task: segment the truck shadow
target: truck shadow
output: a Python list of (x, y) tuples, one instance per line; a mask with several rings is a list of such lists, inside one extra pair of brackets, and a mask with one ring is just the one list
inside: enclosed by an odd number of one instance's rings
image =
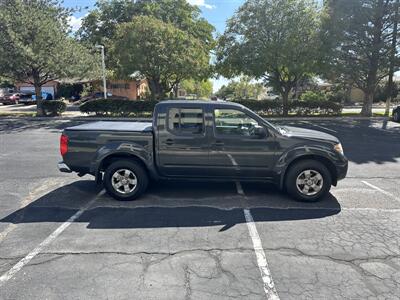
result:
[[(244, 216), (240, 198), (230, 184), (206, 183), (162, 183), (152, 187), (144, 197), (136, 201), (128, 202), (119, 202), (106, 195), (96, 196), (99, 191), (92, 181), (85, 181), (81, 180), (52, 191), (21, 209), (14, 212), (0, 220), (0, 222), (17, 224), (26, 223), (56, 222), (61, 223), (66, 221), (88, 202), (96, 198), (92, 206), (81, 215), (75, 222), (81, 222), (88, 223), (87, 228), (94, 229), (160, 228), (175, 227), (190, 227), (223, 226), (219, 231), (224, 231), (236, 225), (246, 222)], [(268, 202), (264, 204), (256, 201), (254, 193), (247, 200), (255, 222), (271, 222), (297, 220), (320, 219), (340, 213), (341, 208), (336, 198), (330, 194), (319, 203), (298, 203), (273, 190), (266, 195), (263, 189), (263, 197), (272, 198), (282, 202), (277, 205), (272, 205)], [(171, 193), (179, 184), (182, 192)], [(188, 198), (188, 190), (197, 197)], [(163, 197), (166, 190), (170, 193)], [(209, 197), (213, 193), (217, 197)], [(222, 201), (214, 201), (222, 198)]]

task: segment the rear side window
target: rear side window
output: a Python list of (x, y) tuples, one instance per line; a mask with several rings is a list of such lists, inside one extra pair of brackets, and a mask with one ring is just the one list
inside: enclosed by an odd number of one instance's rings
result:
[(179, 134), (202, 134), (204, 131), (204, 114), (202, 109), (194, 108), (170, 108), (168, 115), (168, 125), (169, 131)]

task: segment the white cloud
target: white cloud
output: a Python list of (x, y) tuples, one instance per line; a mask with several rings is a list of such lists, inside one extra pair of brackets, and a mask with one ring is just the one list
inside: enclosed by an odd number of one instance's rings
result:
[(212, 5), (205, 3), (205, 0), (186, 0), (192, 5), (194, 5), (206, 8), (207, 9), (213, 9), (217, 7), (214, 5)]
[(71, 16), (68, 18), (68, 22), (70, 26), (71, 27), (73, 32), (75, 32), (80, 28), (82, 23), (82, 18), (83, 20), (84, 16), (80, 17)]

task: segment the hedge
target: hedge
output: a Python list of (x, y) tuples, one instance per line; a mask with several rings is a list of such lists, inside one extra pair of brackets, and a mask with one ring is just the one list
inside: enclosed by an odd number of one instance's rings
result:
[[(121, 117), (135, 116), (152, 113), (156, 104), (159, 103), (157, 101), (145, 100), (138, 101), (115, 99), (100, 99), (98, 100), (92, 100), (85, 103), (80, 106), (80, 111), (84, 113), (93, 114), (93, 113), (100, 116), (123, 116)], [(323, 115), (339, 115), (342, 110), (342, 105), (333, 102), (318, 100), (311, 100), (305, 101), (295, 100), (289, 102), (289, 113), (294, 115), (303, 116), (316, 114)], [(283, 110), (281, 102), (268, 100), (252, 100), (243, 99), (234, 101), (245, 106), (261, 115), (270, 115), (277, 116), (282, 115)]]
[[(303, 116), (316, 114), (323, 115), (339, 115), (342, 110), (342, 106), (339, 104), (334, 102), (323, 100), (310, 100), (304, 101), (298, 100), (294, 100), (289, 102), (289, 114), (294, 114), (299, 116)], [(282, 102), (277, 101), (265, 100), (249, 100), (241, 99), (234, 102), (239, 103), (260, 114), (261, 115), (282, 115), (283, 111), (283, 107)]]
[(145, 113), (151, 113), (158, 102), (157, 101), (145, 100), (135, 101), (131, 100), (115, 99), (110, 98), (108, 99), (103, 99), (93, 100), (83, 103), (80, 107), (80, 111), (87, 114), (93, 113), (100, 116), (120, 116), (124, 117), (131, 116), (136, 116)]
[(65, 112), (67, 106), (63, 101), (59, 100), (44, 100), (46, 101), (42, 101), (42, 105), (44, 112), (46, 116), (59, 116), (64, 112)]

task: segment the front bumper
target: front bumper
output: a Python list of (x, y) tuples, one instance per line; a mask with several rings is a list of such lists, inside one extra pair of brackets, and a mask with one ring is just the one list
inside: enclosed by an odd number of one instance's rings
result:
[(60, 162), (59, 161), (58, 166), (59, 171), (67, 173), (71, 173), (72, 171), (64, 162)]
[(348, 169), (348, 163), (346, 158), (346, 161), (342, 164), (338, 164), (336, 165), (337, 179), (338, 180), (344, 179), (346, 177)]

